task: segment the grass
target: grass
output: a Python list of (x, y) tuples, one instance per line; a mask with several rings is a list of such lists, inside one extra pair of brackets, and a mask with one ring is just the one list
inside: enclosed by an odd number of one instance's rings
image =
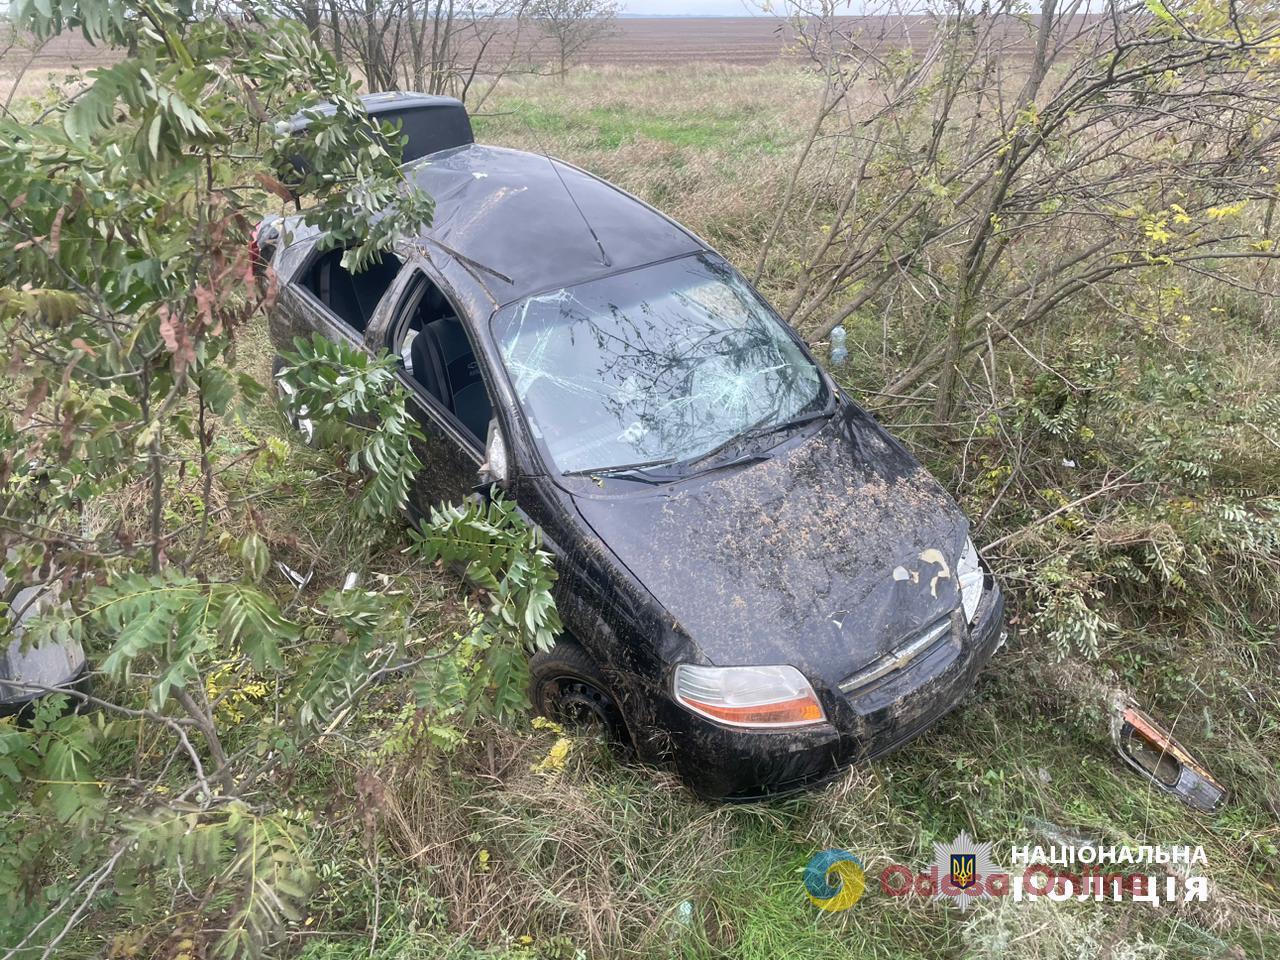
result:
[[(1080, 758), (1063, 744), (1022, 752), (1022, 736), (1002, 743), (990, 734), (996, 719), (990, 703), (966, 714), (967, 734), (945, 727), (934, 738), (811, 796), (749, 807), (713, 807), (694, 802), (662, 776), (603, 763), (590, 743), (579, 744), (567, 768), (551, 779), (527, 771), (546, 741), (518, 742), (496, 730), (489, 738), (515, 751), (498, 783), (478, 786), (464, 775), (432, 780), (451, 785), (450, 816), (441, 839), (421, 845), (433, 853), (417, 862), (418, 900), (427, 888), (429, 913), (444, 929), (473, 932), (473, 944), (516, 949), (531, 938), (529, 956), (554, 956), (566, 941), (590, 956), (887, 957), (996, 956), (995, 940), (1044, 928), (1061, 931), (1065, 942), (1037, 956), (1075, 956), (1077, 926), (1161, 956), (1217, 956), (1227, 943), (1247, 943), (1251, 955), (1266, 949), (1246, 918), (1163, 916), (1149, 908), (1073, 905), (1009, 914), (1012, 908), (982, 905), (967, 914), (917, 898), (896, 902), (873, 889), (848, 913), (828, 916), (812, 908), (802, 894), (801, 870), (814, 851), (833, 844), (855, 851), (873, 871), (892, 861), (922, 866), (930, 843), (966, 826), (982, 837), (1045, 842), (1066, 825), (1106, 842), (1141, 841), (1206, 842), (1219, 890), (1241, 878), (1214, 835), (1237, 833), (1240, 822), (1190, 829), (1182, 809), (1127, 785), (1103, 756)], [(439, 945), (448, 935), (427, 930), (418, 939)], [(1057, 779), (1045, 784), (1037, 771), (1050, 770)], [(362, 917), (345, 918), (358, 930)]]
[[(1265, 688), (1278, 680), (1273, 624), (1186, 636), (1175, 619), (1116, 637), (1099, 662), (1061, 661), (1019, 632), (987, 671), (967, 703), (918, 741), (869, 767), (854, 769), (826, 789), (764, 804), (719, 807), (694, 800), (666, 773), (621, 764), (593, 741), (575, 741), (566, 766), (551, 774), (533, 772), (556, 738), (546, 731), (488, 730), (448, 758), (377, 753), (386, 722), (371, 716), (296, 776), (307, 803), (337, 814), (318, 826), (320, 860), (329, 874), (300, 945), (305, 958), (410, 957), (880, 958), (1079, 957), (1253, 957), (1280, 953), (1280, 776), (1280, 724)], [(675, 215), (744, 266), (750, 263), (803, 126), (811, 81), (788, 68), (697, 67), (679, 73), (616, 69), (576, 70), (566, 82), (524, 80), (503, 86), (476, 120), (478, 138), (487, 142), (546, 151), (598, 172)], [(1010, 845), (1067, 843), (1080, 836), (1101, 843), (1204, 845), (1211, 902), (1158, 908), (1137, 904), (981, 903), (966, 912), (916, 897), (889, 898), (872, 882), (862, 900), (842, 915), (818, 912), (805, 898), (801, 872), (812, 853), (834, 845), (859, 855), (873, 878), (891, 862), (923, 870), (935, 844), (963, 829), (996, 845), (996, 861), (1007, 866)], [(1121, 686), (1177, 727), (1233, 789), (1234, 800), (1216, 816), (1196, 815), (1122, 768), (1111, 747), (1104, 703)], [(1255, 321), (1240, 349), (1242, 358), (1269, 341)], [(356, 783), (371, 774), (387, 788), (373, 801)], [(881, 334), (852, 329), (851, 347)], [(264, 343), (246, 352), (265, 371)]]
[[(568, 110), (560, 112), (533, 101), (513, 99), (503, 103), (504, 108), (512, 112), (537, 136), (552, 136), (558, 141), (565, 137), (575, 138), (580, 136), (601, 149), (613, 150), (645, 139), (677, 147), (701, 151), (743, 148), (768, 154), (779, 152), (780, 147), (768, 133), (745, 126), (750, 117), (746, 112), (693, 114), (650, 113), (619, 105), (612, 108), (592, 107), (582, 114)], [(752, 132), (747, 136), (742, 135), (744, 128)]]
[(474, 119), (477, 137), (484, 141), (551, 154), (596, 172), (677, 218), (737, 262), (750, 263), (770, 223), (769, 197), (779, 197), (804, 124), (808, 122), (815, 81), (798, 70), (782, 67), (750, 68), (721, 65), (699, 65), (680, 70), (606, 67), (573, 71), (564, 83), (544, 78), (518, 78), (500, 86)]
[[(1126, 626), (1094, 662), (1060, 661), (1025, 629), (1027, 612), (1013, 609), (1014, 636), (962, 707), (919, 740), (871, 766), (853, 769), (825, 789), (757, 805), (710, 805), (693, 799), (668, 772), (628, 766), (592, 740), (575, 739), (564, 767), (537, 773), (559, 734), (543, 729), (484, 729), (451, 755), (392, 738), (403, 724), (402, 693), (389, 685), (340, 731), (300, 757), (280, 786), (282, 805), (308, 811), (321, 885), (291, 943), (307, 959), (499, 957), (514, 960), (593, 958), (975, 958), (998, 957), (1226, 958), (1280, 955), (1280, 674), (1273, 622), (1188, 624), (1171, 610), (1167, 621)], [(477, 137), (488, 142), (549, 152), (601, 174), (680, 219), (741, 266), (750, 267), (807, 120), (813, 81), (794, 68), (689, 67), (681, 70), (574, 70), (566, 83), (526, 78), (503, 85), (476, 119)], [(1204, 845), (1213, 899), (1204, 904), (980, 903), (966, 912), (916, 896), (889, 898), (873, 881), (887, 864), (925, 868), (935, 844), (963, 830), (995, 845), (996, 861), (1007, 867), (1010, 845), (1066, 843)], [(351, 526), (348, 489), (322, 477), (315, 453), (292, 443), (280, 416), (266, 405), (239, 413), (221, 456), (227, 461), (259, 445), (278, 452), (272, 475), (278, 490), (258, 507), (273, 556), (300, 570), (315, 566), (318, 584), (335, 584), (353, 566), (394, 573), (400, 561), (396, 540), (367, 544)], [(1153, 712), (1169, 721), (1233, 790), (1233, 801), (1214, 817), (1194, 814), (1121, 767), (1111, 747), (1104, 703), (1119, 688), (1135, 691)], [(1203, 331), (1203, 348), (1234, 363), (1250, 383), (1276, 376), (1277, 345), (1261, 305), (1246, 302)], [(846, 913), (824, 914), (807, 902), (801, 876), (808, 858), (826, 847), (841, 847), (861, 857), (872, 880), (863, 899)], [(456, 590), (444, 578), (422, 577), (423, 631), (444, 636), (457, 621)], [(266, 381), (272, 352), (261, 325), (240, 343), (241, 364)], [(916, 432), (907, 432), (942, 477), (956, 481), (957, 464)], [(851, 326), (851, 354), (875, 357), (881, 325)], [(785, 293), (784, 269), (766, 278), (766, 293)], [(101, 953), (98, 939), (77, 953)]]

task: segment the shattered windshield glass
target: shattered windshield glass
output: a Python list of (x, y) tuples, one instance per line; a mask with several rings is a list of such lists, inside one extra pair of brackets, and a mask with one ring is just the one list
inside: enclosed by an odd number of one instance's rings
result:
[(780, 424), (827, 405), (828, 396), (821, 375), (768, 308), (726, 263), (698, 254), (532, 297), (506, 307), (494, 317), (494, 333), (516, 393), (532, 427), (563, 474), (695, 460), (745, 433)]

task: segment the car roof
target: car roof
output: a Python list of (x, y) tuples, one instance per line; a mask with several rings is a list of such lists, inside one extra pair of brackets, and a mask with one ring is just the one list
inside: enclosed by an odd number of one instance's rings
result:
[(462, 260), (496, 303), (503, 304), (540, 292), (618, 273), (639, 266), (707, 249), (699, 239), (637, 198), (572, 165), (539, 154), (472, 143), (433, 154), (406, 166), (406, 174), (435, 200), (433, 223), (422, 236)]
[(368, 112), (375, 113), (388, 110), (422, 106), (432, 106), (456, 108), (464, 106), (461, 101), (453, 97), (406, 91), (388, 91), (361, 95), (360, 99)]

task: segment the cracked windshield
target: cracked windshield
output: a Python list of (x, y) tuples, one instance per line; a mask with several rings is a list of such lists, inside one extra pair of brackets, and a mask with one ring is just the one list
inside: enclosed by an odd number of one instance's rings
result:
[(495, 318), (493, 329), (514, 387), (532, 427), (562, 474), (666, 464), (700, 458), (745, 432), (777, 425), (825, 406), (828, 394), (816, 369), (750, 288), (725, 264), (701, 255), (648, 267), (533, 297), (504, 308)]

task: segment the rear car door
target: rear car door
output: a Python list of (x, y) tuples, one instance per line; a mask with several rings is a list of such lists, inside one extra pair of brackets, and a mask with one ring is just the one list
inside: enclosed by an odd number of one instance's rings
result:
[(320, 249), (318, 241), (312, 241), (309, 250), (299, 253), (303, 261), (290, 281), (279, 289), (271, 314), (271, 336), (278, 349), (287, 351), (295, 337), (309, 337), (314, 331), (335, 342), (344, 342), (354, 347), (362, 347), (367, 329), (377, 306), (401, 270), (401, 262), (394, 254), (384, 251), (380, 259), (359, 273), (352, 274), (341, 265), (342, 248)]

